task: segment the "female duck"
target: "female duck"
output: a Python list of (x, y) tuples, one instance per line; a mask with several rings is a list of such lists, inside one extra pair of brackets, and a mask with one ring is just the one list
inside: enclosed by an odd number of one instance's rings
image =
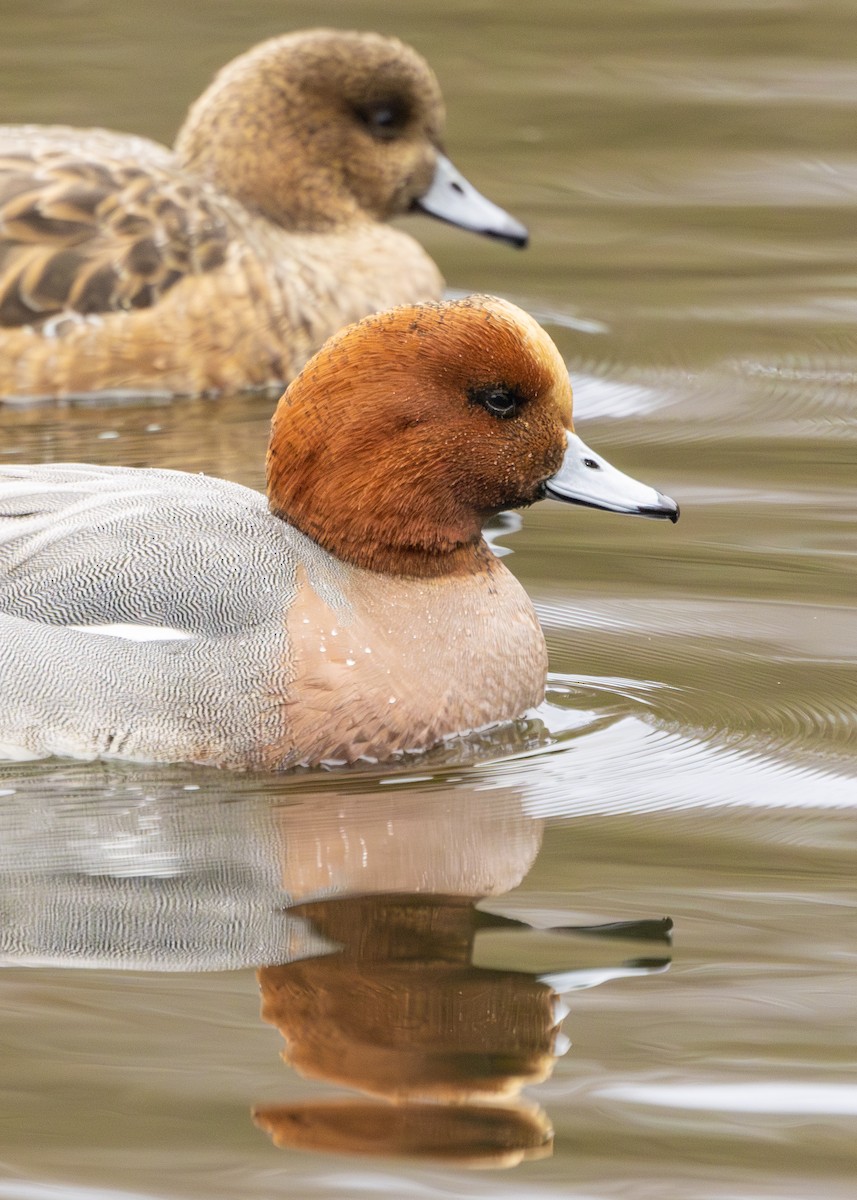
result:
[(226, 66), (189, 112), (173, 153), (149, 140), (96, 130), (25, 126), (0, 128), (0, 397), (64, 396), (110, 392), (197, 394), (282, 384), (338, 328), (380, 308), (439, 297), (443, 282), (433, 262), (412, 238), (384, 222), (413, 208), (518, 245), (526, 243), (526, 229), (477, 193), (442, 154), (443, 104), (436, 78), (424, 60), (405, 44), (376, 34), (310, 30), (265, 41)]
[(274, 417), (268, 457), (268, 498), (231, 482), (173, 471), (72, 465), (0, 468), (0, 750), (13, 757), (59, 754), (270, 768), (384, 758), (429, 746), (456, 733), (517, 717), (543, 699), (546, 665), (545, 642), (527, 594), (482, 538), (483, 522), (500, 510), (549, 497), (611, 510), (677, 520), (676, 503), (611, 468), (572, 433), (571, 390), (561, 356), (543, 330), (524, 312), (497, 298), (475, 298), (399, 309), (367, 318), (329, 341), (285, 392)]

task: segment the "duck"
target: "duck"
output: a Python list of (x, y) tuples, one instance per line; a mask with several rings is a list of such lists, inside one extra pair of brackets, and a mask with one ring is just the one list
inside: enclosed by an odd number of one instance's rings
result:
[(526, 590), (486, 543), (482, 528), (496, 513), (547, 499), (675, 522), (680, 512), (674, 500), (615, 469), (574, 433), (569, 375), (552, 339), (529, 314), (497, 296), (470, 296), (374, 313), (331, 337), (284, 392), (273, 415), (266, 464), (266, 495), (224, 479), (163, 469), (74, 465), (0, 466), (0, 754), (16, 759), (60, 756), (196, 764), (267, 771), (389, 761), (522, 716), (543, 700), (547, 666), (546, 642)]
[(313, 28), (265, 40), (223, 67), (189, 111), (172, 150), (141, 136), (60, 126), (0, 126), (0, 399), (12, 402), (100, 397), (206, 395), (283, 387), (333, 332), (377, 310), (440, 298), (445, 284), (437, 266), (415, 239), (386, 222), (415, 210), (520, 247), (527, 243), (527, 228), (478, 192), (453, 165), (443, 149), (444, 105), (438, 81), (426, 61), (405, 42), (375, 33)]

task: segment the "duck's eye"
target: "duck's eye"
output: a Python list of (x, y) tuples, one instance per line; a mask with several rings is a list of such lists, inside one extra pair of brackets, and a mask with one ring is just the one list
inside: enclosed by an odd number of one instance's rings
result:
[(525, 402), (525, 397), (518, 387), (501, 384), (484, 385), (470, 389), (468, 396), (471, 403), (479, 405), (484, 408), (492, 415), (501, 419), (507, 419), (515, 417), (521, 409)]
[(404, 106), (394, 101), (380, 101), (356, 106), (355, 111), (357, 118), (377, 140), (392, 140), (399, 137), (407, 122), (408, 115)]

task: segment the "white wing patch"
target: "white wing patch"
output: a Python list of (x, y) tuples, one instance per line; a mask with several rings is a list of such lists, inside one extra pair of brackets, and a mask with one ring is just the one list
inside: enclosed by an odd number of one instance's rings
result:
[(96, 625), (71, 625), (67, 627), (85, 633), (117, 637), (139, 642), (156, 641), (177, 641), (193, 639), (194, 635), (190, 632), (169, 627), (142, 625), (130, 623), (115, 623)]

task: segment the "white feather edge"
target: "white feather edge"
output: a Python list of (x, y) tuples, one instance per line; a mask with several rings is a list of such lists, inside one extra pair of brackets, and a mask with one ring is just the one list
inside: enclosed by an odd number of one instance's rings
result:
[(194, 635), (190, 632), (169, 627), (142, 625), (130, 623), (112, 623), (99, 625), (70, 625), (69, 628), (85, 633), (123, 638), (129, 640), (141, 642), (152, 641), (178, 641), (192, 639)]

